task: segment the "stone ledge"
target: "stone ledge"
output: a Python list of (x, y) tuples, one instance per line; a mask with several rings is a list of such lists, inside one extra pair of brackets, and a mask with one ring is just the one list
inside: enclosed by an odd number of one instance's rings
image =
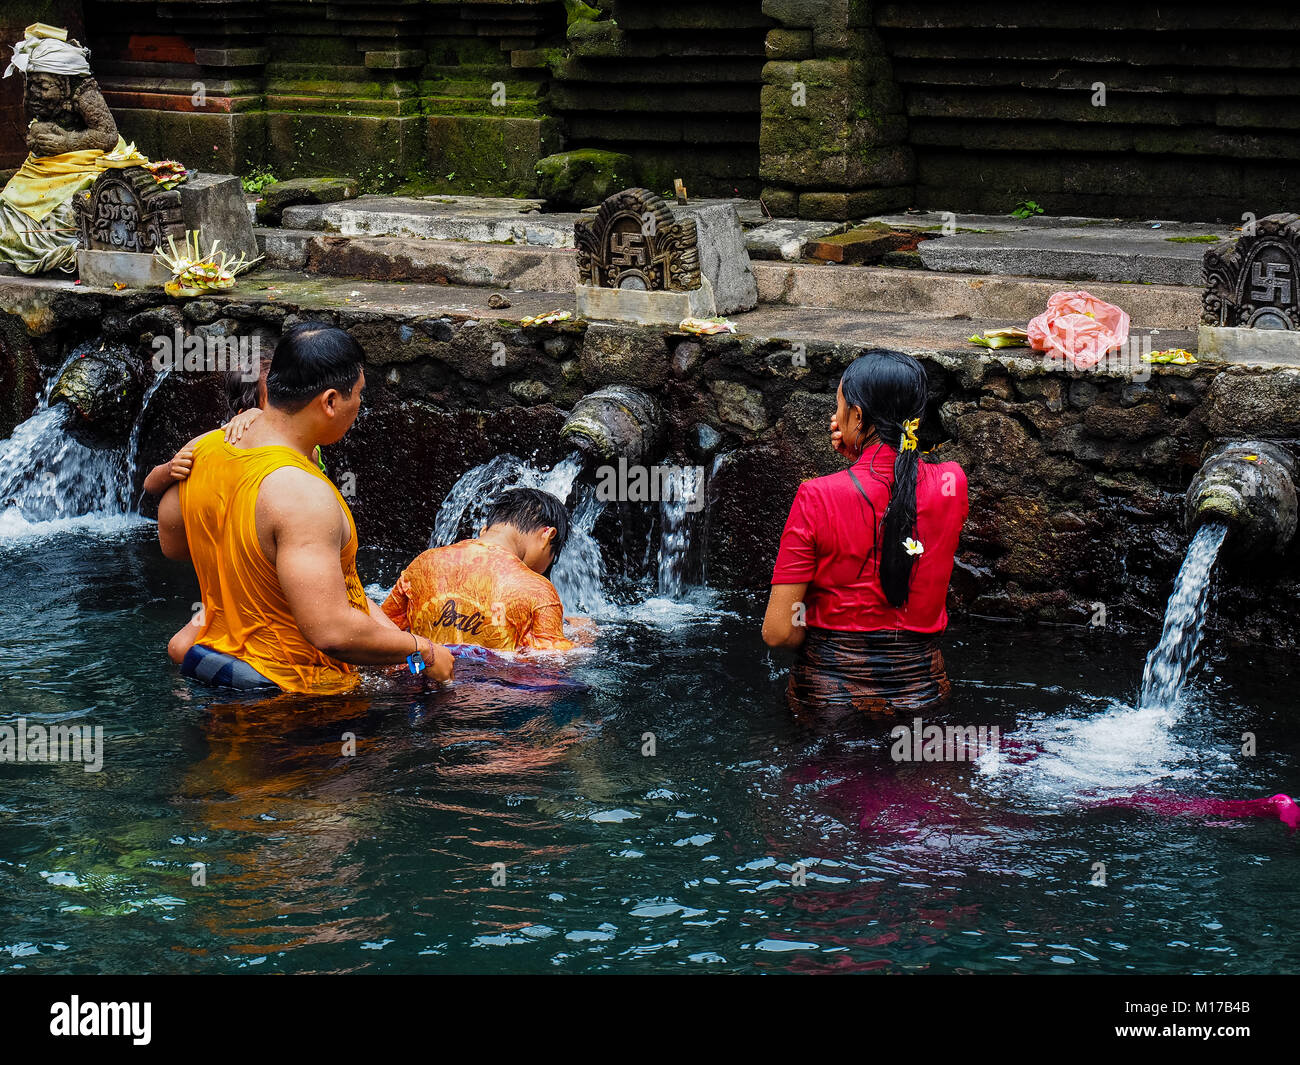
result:
[[(919, 315), (966, 315), (974, 319), (1019, 319), (1022, 326), (1045, 309), (1048, 298), (1058, 290), (1079, 288), (1082, 283), (1001, 275), (975, 275), (863, 266), (848, 267), (756, 261), (751, 266), (758, 282), (760, 303), (870, 311), (896, 311), (902, 308)], [(1200, 288), (1162, 285), (1129, 285), (1101, 282), (1087, 282), (1088, 292), (1127, 311), (1135, 325), (1159, 329), (1194, 329), (1201, 315)]]

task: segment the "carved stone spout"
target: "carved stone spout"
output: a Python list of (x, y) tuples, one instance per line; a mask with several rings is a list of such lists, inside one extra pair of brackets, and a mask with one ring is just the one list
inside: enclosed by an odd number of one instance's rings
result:
[(1193, 480), (1186, 494), (1186, 522), (1189, 533), (1208, 520), (1224, 521), (1229, 527), (1229, 544), (1239, 553), (1282, 552), (1295, 535), (1297, 528), (1296, 460), (1286, 449), (1277, 444), (1257, 441), (1233, 441), (1219, 446), (1210, 454)]
[(623, 386), (608, 386), (583, 397), (573, 408), (560, 433), (562, 439), (607, 462), (623, 456), (630, 464), (641, 463), (650, 457), (659, 438), (660, 412), (653, 398), (641, 390)]

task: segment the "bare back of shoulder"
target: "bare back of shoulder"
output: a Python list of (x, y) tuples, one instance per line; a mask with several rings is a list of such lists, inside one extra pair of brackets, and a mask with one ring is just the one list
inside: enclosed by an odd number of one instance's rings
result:
[(287, 542), (298, 544), (328, 542), (341, 552), (350, 537), (351, 530), (331, 486), (320, 477), (295, 466), (287, 465), (271, 472), (261, 481), (255, 510), (259, 545), (264, 555), (272, 565), (276, 564), (279, 546)]

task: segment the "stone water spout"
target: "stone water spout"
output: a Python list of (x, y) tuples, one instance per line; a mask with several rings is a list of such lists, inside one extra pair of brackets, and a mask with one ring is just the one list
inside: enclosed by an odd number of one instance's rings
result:
[(653, 453), (660, 435), (660, 413), (657, 402), (642, 390), (624, 386), (608, 386), (585, 396), (576, 403), (560, 431), (561, 438), (585, 453), (606, 461), (624, 457), (629, 465), (644, 463)]
[(1191, 534), (1208, 521), (1221, 521), (1229, 527), (1228, 541), (1234, 550), (1244, 553), (1282, 552), (1287, 546), (1297, 531), (1296, 459), (1287, 449), (1277, 444), (1258, 441), (1233, 441), (1219, 445), (1211, 452), (1194, 478), (1186, 494), (1186, 525)]
[(144, 389), (139, 372), (126, 347), (119, 344), (89, 342), (78, 349), (78, 356), (68, 362), (54, 385), (50, 399), (51, 405), (65, 403), (75, 414), (67, 422), (67, 431), (82, 444), (91, 447), (116, 447), (124, 443), (139, 411)]

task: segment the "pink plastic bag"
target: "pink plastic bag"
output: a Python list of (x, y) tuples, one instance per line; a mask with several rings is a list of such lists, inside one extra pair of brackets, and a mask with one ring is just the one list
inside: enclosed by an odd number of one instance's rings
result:
[(1096, 365), (1109, 352), (1123, 346), (1128, 338), (1130, 319), (1126, 312), (1083, 291), (1054, 293), (1049, 299), (1046, 311), (1030, 321), (1027, 331), (1031, 348), (1069, 360), (1076, 368), (1086, 369)]

